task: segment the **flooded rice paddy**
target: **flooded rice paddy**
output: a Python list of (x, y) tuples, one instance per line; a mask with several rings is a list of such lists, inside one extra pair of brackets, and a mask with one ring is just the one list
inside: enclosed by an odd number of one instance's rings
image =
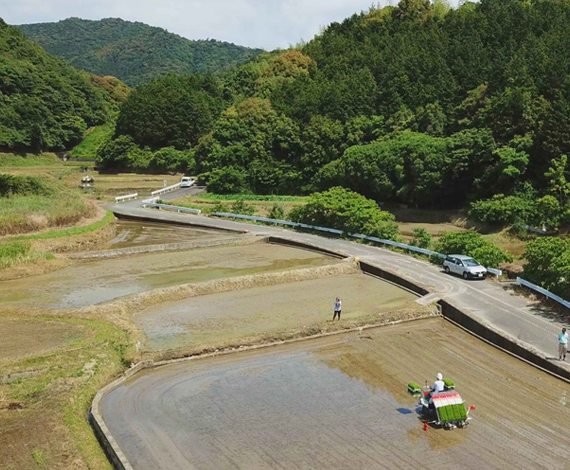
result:
[(227, 246), (172, 252), (162, 252), (133, 255), (121, 258), (76, 262), (71, 266), (52, 273), (15, 280), (0, 283), (0, 303), (11, 304), (32, 304), (39, 306), (74, 308), (100, 303), (124, 296), (157, 288), (224, 278), (307, 267), (313, 267), (336, 263), (338, 260), (314, 252), (263, 243), (241, 246)]
[[(433, 319), (347, 334), (268, 349), (180, 363), (144, 371), (104, 397), (102, 404), (104, 419), (121, 448), (136, 470), (186, 468), (215, 469), (387, 468), (394, 469), (566, 469), (569, 461), (570, 410), (566, 405), (568, 385), (478, 340), (441, 319)], [(458, 390), (467, 403), (477, 405), (470, 426), (452, 431), (433, 429), (423, 431), (416, 414), (416, 401), (406, 393), (407, 381), (432, 382), (437, 371), (455, 380)]]
[(278, 331), (321, 323), (332, 318), (334, 298), (338, 296), (343, 300), (342, 320), (355, 320), (367, 315), (396, 310), (412, 305), (416, 296), (396, 286), (364, 274), (350, 274), (297, 282), (212, 294), (161, 304), (135, 315), (134, 320), (143, 330), (148, 338), (146, 346), (152, 349), (177, 348), (194, 344), (205, 344), (225, 339), (238, 339), (253, 335)]
[(198, 240), (210, 239), (221, 239), (235, 237), (235, 234), (222, 231), (216, 231), (204, 229), (157, 223), (144, 223), (136, 221), (124, 220), (119, 220), (116, 224), (116, 236), (100, 249), (115, 249), (154, 245), (170, 244), (174, 243)]

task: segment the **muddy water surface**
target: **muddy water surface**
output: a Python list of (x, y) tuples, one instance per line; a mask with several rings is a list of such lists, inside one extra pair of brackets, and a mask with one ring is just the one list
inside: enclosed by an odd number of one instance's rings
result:
[(335, 263), (339, 260), (308, 251), (262, 243), (240, 246), (230, 246), (174, 252), (165, 252), (134, 255), (125, 258), (78, 262), (74, 265), (53, 273), (0, 283), (0, 302), (15, 304), (19, 303), (72, 308), (85, 306), (111, 300), (126, 295), (166, 286), (260, 273), (306, 267), (312, 267)]
[(101, 250), (126, 248), (150, 245), (159, 245), (205, 239), (215, 239), (235, 237), (235, 234), (227, 232), (157, 223), (148, 223), (125, 220), (119, 220), (116, 224), (116, 236), (108, 242), (106, 246), (100, 247)]
[(227, 338), (236, 339), (260, 333), (269, 333), (319, 323), (332, 318), (335, 297), (340, 297), (343, 302), (342, 320), (353, 320), (366, 315), (400, 309), (413, 303), (416, 296), (396, 286), (364, 274), (352, 274), (250, 289), (207, 295), (159, 305), (135, 315), (134, 319), (142, 328), (148, 337), (147, 346), (152, 349), (160, 349), (186, 346), (194, 344), (206, 344)]
[[(442, 320), (427, 320), (264, 350), (176, 364), (144, 372), (107, 395), (102, 402), (104, 419), (136, 470), (184, 468), (215, 469), (347, 468), (402, 469), (566, 469), (570, 460), (570, 410), (566, 405), (568, 385), (479, 341)], [(469, 427), (452, 431), (433, 429), (424, 432), (417, 417), (415, 400), (405, 393), (407, 381), (432, 380), (438, 371), (454, 379), (463, 398), (477, 406)]]

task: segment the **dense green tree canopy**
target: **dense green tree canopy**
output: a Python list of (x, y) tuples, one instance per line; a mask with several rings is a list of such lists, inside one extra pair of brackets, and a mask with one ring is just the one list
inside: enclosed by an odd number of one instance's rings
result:
[[(248, 63), (219, 75), (227, 106), (209, 131), (204, 131), (196, 151), (197, 171), (206, 174), (227, 164), (246, 173), (249, 189), (262, 192), (310, 192), (340, 184), (380, 201), (392, 201), (420, 206), (458, 206), (497, 194), (514, 195), (520, 182), (532, 182), (540, 198), (548, 193), (553, 180), (558, 180), (555, 198), (564, 206), (561, 174), (546, 175), (555, 161), (570, 152), (570, 28), (570, 0), (484, 0), (450, 9), (441, 1), (403, 0), (396, 6), (374, 8), (333, 24), (307, 44), (295, 49), (260, 54)], [(120, 118), (121, 128), (139, 143), (135, 122), (140, 122), (147, 105)], [(163, 127), (176, 126), (181, 114), (173, 110), (161, 117)], [(566, 167), (562, 176), (570, 181)]]
[(178, 76), (170, 75), (140, 87), (130, 94), (122, 108), (116, 127), (116, 135), (130, 135), (138, 145), (156, 148), (172, 146), (182, 149), (197, 145), (199, 138), (209, 132), (225, 106), (219, 81), (211, 76)]
[(103, 123), (108, 118), (110, 97), (107, 92), (91, 83), (86, 73), (77, 71), (62, 60), (50, 56), (39, 46), (26, 39), (18, 29), (7, 25), (0, 18), (0, 148), (9, 149), (65, 149), (79, 141), (89, 126)]
[(70, 18), (56, 23), (45, 23), (22, 25), (18, 26), (28, 37), (42, 46), (50, 53), (68, 60), (73, 66), (98, 75), (109, 75), (117, 77), (131, 86), (143, 84), (163, 75), (172, 73), (183, 74), (211, 72), (226, 69), (244, 62), (262, 51), (211, 39), (194, 41), (189, 40), (160, 28), (152, 27), (142, 23), (125, 21), (117, 18), (110, 18), (94, 21), (75, 18)]

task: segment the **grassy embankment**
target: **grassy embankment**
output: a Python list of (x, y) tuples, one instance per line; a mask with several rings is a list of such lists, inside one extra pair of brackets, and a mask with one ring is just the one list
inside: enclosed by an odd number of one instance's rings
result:
[(61, 468), (80, 468), (111, 469), (87, 421), (86, 414), (95, 393), (128, 366), (129, 341), (127, 333), (114, 325), (105, 322), (65, 318), (53, 319), (37, 317), (31, 319), (28, 314), (6, 316), (4, 312), (0, 317), (2, 344), (0, 350), (16, 348), (22, 353), (15, 358), (13, 352), (0, 359), (0, 384), (0, 443), (0, 461), (4, 469)]
[(25, 176), (0, 173), (0, 196), (2, 200), (0, 207), (0, 236), (21, 234), (58, 227), (69, 226), (84, 218), (93, 216), (96, 211), (94, 204), (83, 198), (78, 196), (77, 192), (66, 187), (57, 179), (47, 175), (42, 178), (35, 176)]
[(90, 159), (94, 160), (96, 155), (97, 151), (104, 141), (108, 139), (113, 134), (115, 127), (115, 120), (111, 120), (103, 125), (102, 125), (91, 128), (86, 132), (82, 141), (71, 150), (70, 156), (75, 158)]
[(30, 154), (23, 155), (7, 154), (0, 154), (0, 168), (9, 167), (23, 167), (27, 168), (37, 166), (61, 165), (61, 162), (54, 153), (44, 153), (40, 155)]
[[(91, 200), (81, 195), (78, 190), (67, 187), (61, 179), (48, 174), (41, 176), (26, 176), (12, 173), (0, 173), (0, 269), (21, 265), (37, 264), (45, 260), (51, 260), (55, 257), (47, 247), (45, 240), (61, 239), (59, 243), (48, 243), (50, 249), (59, 245), (72, 247), (79, 236), (97, 231), (106, 226), (113, 220), (112, 214), (106, 214)], [(3, 163), (9, 160), (14, 163), (21, 163), (20, 158), (24, 158), (29, 167), (2, 167), (7, 169), (42, 168), (46, 161), (51, 161), (51, 156), (30, 157), (10, 156), (2, 159)], [(55, 160), (52, 165), (54, 168), (65, 169)]]

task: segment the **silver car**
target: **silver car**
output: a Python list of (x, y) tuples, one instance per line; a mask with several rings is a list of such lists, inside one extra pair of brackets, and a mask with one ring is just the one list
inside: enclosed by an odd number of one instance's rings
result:
[(443, 263), (445, 272), (448, 273), (454, 273), (460, 275), (465, 279), (484, 279), (487, 272), (486, 268), (481, 265), (474, 259), (468, 256), (462, 255), (449, 255)]

